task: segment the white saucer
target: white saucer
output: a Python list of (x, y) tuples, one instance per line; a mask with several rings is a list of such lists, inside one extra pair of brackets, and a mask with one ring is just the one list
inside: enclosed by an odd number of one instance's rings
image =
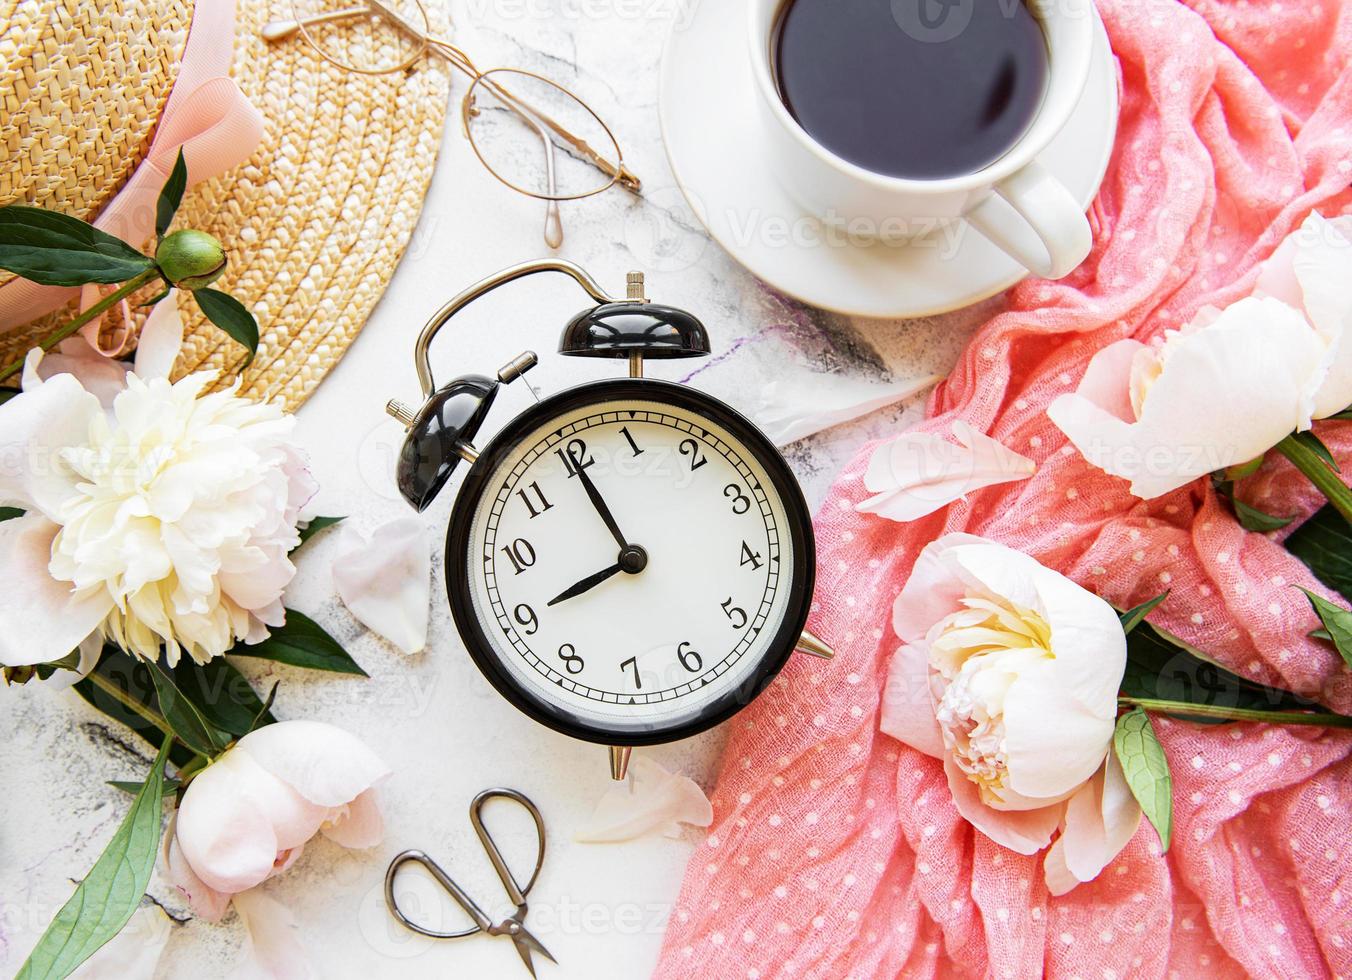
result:
[[(659, 110), (666, 153), (678, 184), (695, 216), (734, 259), (763, 281), (808, 304), (848, 315), (891, 318), (930, 315), (970, 305), (1010, 287), (1030, 273), (960, 220), (920, 242), (905, 245), (851, 244), (796, 205), (780, 186), (766, 157), (743, 38), (746, 0), (721, 0), (696, 5), (690, 22), (673, 26), (663, 53)], [(1098, 20), (1094, 57), (1085, 91), (1069, 123), (1039, 158), (1087, 209), (1106, 171), (1115, 135), (1118, 112), (1117, 76), (1105, 29)]]

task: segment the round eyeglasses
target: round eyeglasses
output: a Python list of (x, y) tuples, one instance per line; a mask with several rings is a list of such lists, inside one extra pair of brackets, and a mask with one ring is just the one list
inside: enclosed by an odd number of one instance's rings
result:
[(559, 83), (533, 72), (514, 68), (478, 69), (463, 50), (432, 32), (423, 0), (292, 0), (292, 20), (273, 21), (262, 27), (263, 38), (276, 43), (298, 35), (324, 59), (345, 70), (374, 75), (407, 71), (428, 53), (441, 57), (472, 80), (461, 102), (462, 130), (479, 161), (495, 178), (516, 192), (546, 201), (545, 242), (554, 249), (564, 241), (559, 202), (592, 196), (619, 184), (634, 193), (641, 192), (641, 180), (625, 166), (619, 144), (608, 126), (587, 103)]

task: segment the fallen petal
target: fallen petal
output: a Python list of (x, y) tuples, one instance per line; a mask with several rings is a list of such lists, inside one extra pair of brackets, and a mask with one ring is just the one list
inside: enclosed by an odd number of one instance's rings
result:
[(614, 843), (651, 835), (674, 836), (680, 832), (679, 824), (708, 827), (713, 821), (712, 807), (700, 787), (687, 777), (671, 773), (648, 756), (635, 756), (630, 763), (627, 779), (610, 787), (602, 796), (592, 816), (574, 835), (576, 841), (590, 843)]
[(358, 620), (408, 655), (425, 649), (429, 620), (431, 563), (428, 532), (420, 520), (408, 517), (394, 520), (377, 529), (368, 540), (353, 528), (346, 528), (341, 540), (342, 550), (332, 564), (332, 577), (340, 598)]
[(299, 923), (288, 907), (255, 889), (234, 896), (234, 905), (247, 934), (243, 956), (229, 976), (234, 980), (305, 980), (316, 975), (301, 940)]
[(75, 980), (151, 980), (155, 973), (158, 962), (171, 935), (171, 920), (157, 905), (140, 906), (121, 930), (70, 975)]
[(871, 457), (864, 483), (874, 496), (856, 505), (856, 511), (872, 513), (899, 522), (911, 521), (932, 513), (973, 491), (989, 486), (1026, 479), (1035, 472), (1033, 461), (1013, 451), (959, 419), (953, 422), (951, 429), (957, 445), (932, 432), (907, 433), (877, 447)]
[(864, 381), (845, 375), (813, 375), (809, 383), (773, 381), (762, 388), (757, 406), (751, 415), (776, 445), (783, 446), (831, 427), (860, 417), (910, 397), (940, 381), (940, 376), (928, 376), (901, 382), (885, 384)]

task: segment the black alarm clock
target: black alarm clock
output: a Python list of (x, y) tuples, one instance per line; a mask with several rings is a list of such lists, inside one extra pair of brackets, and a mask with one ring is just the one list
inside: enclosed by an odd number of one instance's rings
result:
[[(414, 355), (425, 402), (416, 413), (395, 401), (387, 409), (409, 431), (396, 467), (400, 493), (420, 512), (434, 499), (462, 460), (469, 465), (450, 516), (445, 551), (446, 588), (456, 627), (479, 670), (506, 699), (533, 719), (569, 736), (611, 746), (611, 776), (623, 779), (631, 747), (677, 740), (704, 731), (748, 705), (777, 674), (795, 649), (830, 658), (830, 648), (804, 630), (814, 587), (815, 550), (811, 516), (795, 478), (774, 445), (752, 422), (720, 400), (689, 386), (643, 377), (644, 360), (707, 356), (709, 336), (699, 319), (683, 310), (646, 301), (642, 273), (629, 273), (626, 299), (608, 297), (584, 270), (563, 260), (540, 260), (507, 269), (461, 292), (434, 315), (418, 338)], [(499, 390), (537, 364), (534, 353), (521, 353), (492, 378), (469, 374), (438, 387), (429, 366), (429, 347), (441, 327), (473, 300), (520, 277), (549, 270), (570, 276), (597, 302), (567, 322), (558, 349), (565, 356), (622, 359), (629, 376), (588, 382), (541, 400), (507, 423), (482, 449), (473, 442)]]

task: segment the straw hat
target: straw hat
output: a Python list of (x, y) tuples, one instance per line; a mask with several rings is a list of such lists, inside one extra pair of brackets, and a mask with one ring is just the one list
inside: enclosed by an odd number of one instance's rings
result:
[[(222, 240), (230, 255), (229, 270), (215, 285), (242, 300), (256, 315), (262, 336), (256, 359), (243, 375), (243, 393), (297, 407), (342, 355), (372, 311), (408, 242), (433, 171), (449, 94), (448, 69), (435, 59), (424, 59), (406, 74), (364, 75), (333, 66), (300, 40), (271, 45), (259, 36), (264, 23), (292, 16), (289, 0), (239, 0), (231, 76), (265, 121), (262, 141), (246, 163), (188, 189), (174, 226), (202, 228)], [(93, 221), (128, 181), (150, 148), (162, 112), (172, 93), (195, 13), (193, 2), (178, 0), (0, 0), (0, 205), (23, 201)], [(240, 349), (186, 301), (180, 305), (188, 331), (176, 373), (212, 368), (228, 373), (240, 363)], [(0, 335), (0, 363), (6, 363), (70, 316), (69, 307)], [(219, 16), (230, 0), (196, 0)], [(0, 286), (13, 277), (0, 271)]]

